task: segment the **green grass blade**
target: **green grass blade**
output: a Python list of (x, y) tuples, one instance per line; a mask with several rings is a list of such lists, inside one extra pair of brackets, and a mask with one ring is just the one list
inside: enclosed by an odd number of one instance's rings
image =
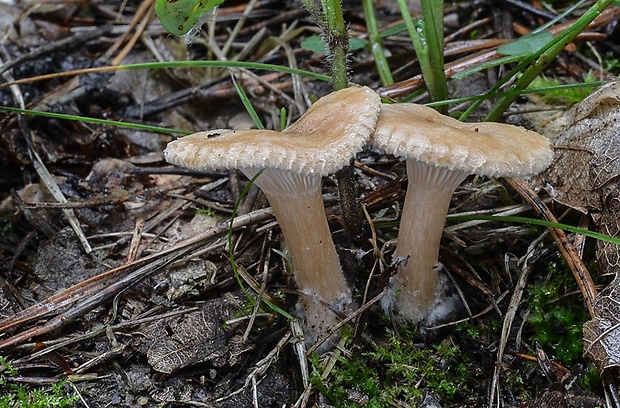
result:
[(421, 0), (422, 9), (425, 28), (424, 30), (430, 66), (433, 74), (432, 83), (430, 87), (434, 89), (433, 96), (433, 100), (442, 100), (448, 98), (448, 91), (446, 78), (444, 72), (444, 31), (443, 10), (444, 2), (441, 0)]
[(558, 23), (563, 19), (569, 15), (575, 10), (585, 4), (587, 0), (580, 0), (573, 5), (569, 7), (561, 13), (543, 25), (539, 27), (532, 31), (532, 33), (537, 33), (546, 29)]
[(254, 62), (234, 61), (173, 61), (169, 62), (156, 62), (131, 64), (119, 66), (119, 68), (128, 70), (133, 69), (148, 69), (171, 68), (206, 67), (229, 68), (242, 68), (281, 72), (308, 77), (327, 82), (331, 81), (331, 77), (326, 75), (300, 69), (279, 65)]
[(579, 234), (616, 245), (620, 245), (620, 238), (613, 237), (608, 235), (596, 232), (566, 224), (561, 223), (557, 223), (539, 219), (525, 217), (511, 216), (497, 216), (479, 215), (469, 216), (449, 215), (447, 220), (454, 221), (463, 221), (480, 220), (498, 222), (518, 223), (520, 224), (542, 226), (548, 228), (555, 228)]
[(303, 76), (326, 82), (331, 82), (331, 77), (323, 74), (285, 66), (255, 62), (233, 61), (171, 61), (167, 62), (152, 62), (90, 68), (73, 71), (60, 72), (38, 76), (33, 78), (27, 78), (8, 83), (0, 83), (0, 89), (15, 84), (30, 83), (35, 81), (67, 76), (72, 76), (92, 73), (113, 72), (123, 70), (149, 69), (187, 68), (202, 67), (225, 68), (242, 68), (280, 72)]
[(418, 59), (427, 88), (432, 97), (433, 97), (432, 93), (433, 91), (430, 86), (434, 81), (432, 79), (434, 75), (430, 63), (428, 56), (428, 51), (426, 43), (421, 36), (410, 14), (405, 0), (397, 0), (398, 5), (406, 28), (409, 36), (411, 40)]
[(376, 67), (382, 83), (385, 86), (393, 84), (394, 82), (390, 68), (386, 58), (379, 33), (373, 4), (372, 0), (362, 0), (367, 29), (369, 36), (371, 52), (374, 58)]
[[(509, 93), (495, 105), (485, 119), (485, 121), (494, 121), (498, 120), (508, 106), (521, 94), (522, 94), (532, 80), (538, 76), (551, 60), (561, 52), (567, 44), (571, 42), (574, 38), (579, 33), (608, 6), (611, 0), (599, 0), (574, 24), (568, 29), (556, 37), (553, 41), (530, 56), (524, 56), (520, 63), (503, 77), (492, 87), (488, 90), (487, 95), (494, 94), (503, 86), (519, 73), (524, 71), (529, 72), (527, 77), (522, 76), (511, 88)], [(463, 121), (483, 102), (481, 100), (474, 103), (463, 113), (459, 119)]]
[(137, 130), (154, 132), (159, 133), (166, 133), (187, 135), (193, 132), (190, 132), (148, 125), (103, 119), (66, 114), (29, 110), (10, 107), (0, 106), (0, 110), (37, 116), (76, 121), (120, 127), (133, 129)]
[(254, 123), (257, 129), (264, 130), (265, 128), (257, 113), (246, 94), (243, 88), (235, 79), (234, 75), (231, 75), (232, 81), (239, 96), (243, 104)]
[(524, 57), (523, 55), (514, 55), (512, 56), (507, 56), (496, 59), (490, 61), (484, 62), (480, 64), (464, 70), (452, 76), (452, 80), (457, 80), (489, 68), (516, 62), (523, 61)]
[(280, 129), (278, 130), (282, 131), (286, 128), (287, 120), (287, 111), (285, 107), (282, 107), (280, 110)]
[[(612, 0), (599, 0), (588, 10), (569, 28), (557, 36), (554, 41), (540, 51), (539, 55), (511, 87), (511, 90), (522, 91), (532, 82), (557, 55), (561, 53), (568, 44), (580, 33), (606, 8), (612, 3)], [(517, 97), (512, 94), (505, 97), (496, 104), (485, 118), (486, 121), (497, 121), (503, 113)]]
[(444, 101), (431, 102), (425, 105), (432, 107), (442, 105), (460, 104), (465, 102), (478, 101), (482, 101), (489, 99), (504, 97), (511, 94), (522, 95), (522, 94), (539, 93), (544, 94), (548, 92), (566, 90), (580, 88), (590, 88), (597, 87), (603, 84), (605, 81), (595, 81), (591, 82), (570, 84), (565, 84), (549, 86), (528, 88), (522, 91), (510, 91), (490, 93), (490, 94), (475, 95), (467, 97), (443, 100)]

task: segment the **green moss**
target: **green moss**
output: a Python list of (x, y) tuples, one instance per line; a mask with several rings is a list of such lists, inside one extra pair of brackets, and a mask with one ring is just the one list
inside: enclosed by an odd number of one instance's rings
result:
[(210, 217), (216, 217), (216, 211), (210, 208), (197, 208), (196, 210), (196, 214), (199, 215), (204, 215)]
[(390, 406), (397, 400), (406, 405), (415, 405), (416, 398), (421, 397), (425, 389), (433, 391), (442, 397), (442, 402), (450, 402), (459, 394), (466, 394), (470, 392), (466, 383), (471, 378), (468, 358), (456, 346), (449, 344), (442, 344), (426, 347), (416, 343), (417, 335), (412, 329), (404, 328), (398, 335), (392, 331), (388, 331), (387, 338), (383, 343), (375, 343), (367, 345), (366, 349), (353, 355), (351, 359), (342, 358), (332, 371), (329, 381), (325, 383), (321, 381), (317, 370), (312, 377), (313, 384), (337, 407), (356, 407), (360, 404), (349, 399), (352, 394), (363, 395), (367, 400), (363, 407), (383, 407)]
[(603, 55), (602, 59), (604, 68), (608, 71), (616, 75), (620, 75), (620, 58), (616, 57), (616, 54), (610, 51)]
[(600, 373), (594, 364), (590, 362), (587, 365), (585, 369), (581, 374), (579, 384), (583, 389), (586, 389), (598, 395), (603, 395), (603, 388)]
[[(41, 387), (31, 387), (24, 385), (7, 383), (6, 379), (4, 374), (0, 374), (0, 408), (12, 408), (16, 407), (25, 408), (62, 408), (75, 407), (78, 395), (67, 395), (64, 390), (65, 381), (60, 380), (56, 383), (49, 386)], [(18, 374), (14, 367), (0, 355), (0, 372), (5, 372), (10, 376), (15, 376)]]
[(484, 342), (492, 342), (493, 340), (501, 330), (502, 326), (502, 320), (498, 316), (493, 318), (489, 318), (463, 322), (456, 325), (457, 330), (465, 335), (469, 336), (472, 340), (476, 340)]
[(587, 318), (587, 312), (579, 294), (578, 288), (571, 275), (562, 267), (558, 268), (554, 265), (550, 265), (548, 279), (543, 282), (533, 285), (529, 289), (529, 298), (528, 303), (530, 310), (530, 316), (528, 321), (531, 331), (531, 340), (538, 342), (549, 356), (554, 358), (564, 365), (570, 367), (576, 363), (583, 362), (583, 352), (582, 327)]
[(556, 88), (563, 84), (558, 79), (554, 79), (541, 75), (533, 80), (528, 87), (528, 89), (537, 88), (550, 88), (540, 92), (540, 94), (546, 102), (553, 104), (571, 104), (579, 102), (589, 95), (593, 91), (594, 87), (586, 84), (594, 82), (597, 80), (592, 73), (584, 74), (584, 86), (572, 88)]

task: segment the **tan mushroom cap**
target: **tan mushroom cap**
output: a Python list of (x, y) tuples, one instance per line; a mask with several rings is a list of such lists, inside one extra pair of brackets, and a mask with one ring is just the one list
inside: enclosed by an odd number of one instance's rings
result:
[(395, 156), (412, 159), (434, 165), (486, 176), (505, 177), (521, 176), (537, 173), (545, 169), (551, 163), (553, 153), (549, 140), (545, 137), (524, 128), (506, 124), (488, 122), (478, 123), (465, 123), (439, 113), (432, 108), (410, 103), (400, 104), (381, 104), (381, 113), (371, 142), (376, 146)]
[(169, 143), (164, 152), (165, 157), (168, 162), (184, 167), (197, 170), (268, 168), (283, 170), (304, 175), (323, 176), (334, 172), (347, 165), (352, 157), (363, 148), (375, 127), (380, 108), (380, 97), (368, 87), (350, 87), (332, 93), (320, 99), (309, 108), (307, 112), (283, 132), (268, 130), (215, 130), (196, 133)]

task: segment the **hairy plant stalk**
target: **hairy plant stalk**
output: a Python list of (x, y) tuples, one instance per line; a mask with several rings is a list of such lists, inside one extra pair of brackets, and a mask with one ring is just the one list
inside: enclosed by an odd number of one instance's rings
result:
[(333, 88), (335, 91), (341, 89), (346, 88), (348, 84), (347, 71), (347, 57), (349, 45), (349, 38), (344, 21), (340, 0), (321, 0), (325, 19), (323, 30), (324, 40), (329, 50), (329, 56), (331, 65)]

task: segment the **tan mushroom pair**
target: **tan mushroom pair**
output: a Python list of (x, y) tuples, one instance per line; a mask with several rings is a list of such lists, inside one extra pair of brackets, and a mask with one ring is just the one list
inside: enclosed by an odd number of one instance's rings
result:
[(345, 280), (326, 219), (321, 192), (321, 178), (342, 168), (369, 142), (396, 156), (406, 158), (409, 184), (402, 215), (395, 257), (402, 259), (401, 266), (389, 284), (389, 291), (382, 303), (385, 310), (396, 313), (404, 320), (412, 323), (429, 322), (442, 317), (450, 308), (441, 307), (443, 288), (437, 268), (439, 243), (453, 190), (471, 173), (490, 176), (516, 176), (541, 172), (551, 161), (552, 153), (548, 140), (534, 132), (513, 126), (494, 123), (463, 123), (423, 106), (412, 104), (381, 104), (379, 96), (367, 87), (351, 87), (330, 94), (318, 100), (302, 117), (283, 132), (264, 130), (216, 130), (193, 134), (170, 143), (164, 153), (168, 162), (192, 169), (239, 169), (251, 178), (259, 171), (264, 170), (255, 182), (267, 196), (291, 253), (298, 288), (302, 295), (299, 301), (299, 315), (304, 318), (306, 342), (312, 344), (340, 320), (339, 316), (351, 312), (352, 302), (351, 292)]

